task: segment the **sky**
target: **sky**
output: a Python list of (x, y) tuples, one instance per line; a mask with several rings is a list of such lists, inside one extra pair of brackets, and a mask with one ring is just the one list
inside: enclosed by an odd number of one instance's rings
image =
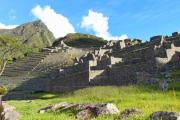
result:
[(40, 19), (46, 24), (49, 29), (53, 33), (56, 38), (65, 36), (68, 33), (73, 33), (78, 32), (91, 34), (99, 36), (104, 38), (108, 40), (115, 39), (113, 40), (131, 38), (136, 38), (144, 40), (149, 40), (149, 38), (155, 35), (171, 35), (171, 33), (176, 31), (180, 31), (180, 0), (0, 0), (0, 29), (11, 29), (15, 27), (24, 23), (29, 22)]

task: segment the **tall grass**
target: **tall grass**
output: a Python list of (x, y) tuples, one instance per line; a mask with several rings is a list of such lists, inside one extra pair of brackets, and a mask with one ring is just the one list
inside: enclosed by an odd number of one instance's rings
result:
[[(148, 87), (135, 86), (119, 87), (109, 86), (105, 87), (101, 87), (87, 88), (68, 93), (55, 94), (49, 93), (40, 93), (34, 94), (32, 95), (38, 99), (33, 99), (31, 103), (27, 103), (26, 101), (17, 101), (15, 100), (7, 102), (16, 107), (18, 112), (22, 113), (21, 120), (74, 120), (75, 118), (74, 114), (71, 112), (50, 112), (43, 114), (38, 114), (37, 111), (39, 108), (49, 106), (47, 105), (62, 102), (85, 103), (105, 103), (109, 102), (113, 103), (122, 111), (127, 108), (137, 108), (143, 111), (143, 115), (139, 116), (136, 116), (132, 118), (128, 118), (131, 120), (141, 120), (148, 119), (149, 116), (152, 112), (157, 111), (165, 110), (166, 111), (180, 111), (180, 90), (174, 92), (176, 92), (176, 96), (174, 96), (173, 90), (170, 90), (166, 92), (162, 92), (155, 89), (156, 88)], [(104, 116), (94, 119), (97, 120), (112, 120), (118, 116)]]

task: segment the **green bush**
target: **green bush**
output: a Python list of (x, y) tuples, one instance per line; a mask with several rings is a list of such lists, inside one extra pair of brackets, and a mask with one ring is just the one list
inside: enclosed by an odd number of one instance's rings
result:
[(25, 44), (24, 44), (17, 38), (12, 37), (8, 36), (0, 36), (0, 70), (2, 66), (5, 61), (12, 62), (13, 60), (17, 60), (22, 58), (27, 55), (36, 51), (38, 51), (37, 48), (33, 48), (28, 46)]
[(0, 86), (0, 95), (2, 95), (6, 94), (8, 90), (7, 89), (6, 87), (2, 86)]

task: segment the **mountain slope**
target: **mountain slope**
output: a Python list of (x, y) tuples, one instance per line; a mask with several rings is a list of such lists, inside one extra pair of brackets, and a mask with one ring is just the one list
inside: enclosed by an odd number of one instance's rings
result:
[(15, 37), (22, 41), (22, 43), (23, 43), (31, 47), (41, 48), (46, 47), (47, 47), (51, 46), (53, 42), (55, 39), (52, 33), (52, 32), (49, 31), (46, 25), (42, 22), (38, 20), (38, 21), (31, 22), (23, 24), (13, 29), (0, 29), (0, 35), (4, 35), (8, 36)]

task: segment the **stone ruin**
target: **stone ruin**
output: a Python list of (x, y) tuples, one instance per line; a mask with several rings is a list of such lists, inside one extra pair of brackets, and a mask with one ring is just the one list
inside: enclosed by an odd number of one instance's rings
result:
[[(173, 33), (172, 36), (156, 36), (151, 38), (149, 42), (142, 42), (138, 40), (132, 40), (128, 39), (123, 41), (109, 41), (106, 45), (91, 52), (90, 52), (83, 56), (74, 60), (75, 62), (74, 66), (69, 67), (65, 68), (61, 68), (47, 78), (30, 80), (26, 83), (22, 84), (21, 87), (18, 87), (17, 90), (27, 91), (27, 89), (31, 91), (52, 91), (59, 92), (77, 89), (91, 86), (113, 85), (124, 85), (144, 83), (147, 84), (152, 84), (157, 83), (158, 80), (155, 78), (156, 74), (165, 73), (173, 69), (180, 68), (180, 33)], [(166, 84), (162, 82), (162, 89), (166, 88)], [(72, 49), (62, 43), (62, 45), (65, 48)], [(52, 48), (49, 50), (56, 50), (56, 48)]]
[(75, 64), (73, 67), (61, 70), (59, 80), (61, 85), (58, 87), (55, 81), (54, 84), (56, 87), (55, 91), (63, 90), (61, 88), (68, 87), (68, 86), (72, 88), (89, 86), (96, 85), (123, 85), (134, 84), (144, 82), (142, 83), (153, 84), (157, 82), (154, 76), (162, 72), (172, 69), (176, 68), (180, 68), (180, 33), (173, 33), (172, 36), (156, 36), (151, 38), (149, 42), (141, 43), (140, 41), (132, 42), (130, 40), (118, 41), (110, 41), (104, 46), (92, 52), (88, 53), (80, 58), (75, 58)]
[(142, 43), (142, 41), (138, 39), (127, 39), (123, 40), (114, 41), (116, 40), (107, 41), (109, 42), (101, 48), (105, 49), (113, 49), (114, 50), (123, 49), (123, 48), (131, 46)]
[(60, 41), (59, 45), (57, 47), (45, 48), (44, 48), (41, 50), (45, 52), (46, 51), (53, 53), (55, 53), (56, 51), (56, 53), (60, 51), (65, 51), (66, 52), (68, 50), (73, 49), (71, 47), (66, 45), (63, 41)]

